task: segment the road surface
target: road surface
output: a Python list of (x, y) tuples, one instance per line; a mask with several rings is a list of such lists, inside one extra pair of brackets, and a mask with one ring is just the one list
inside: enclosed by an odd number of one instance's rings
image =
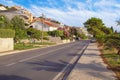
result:
[(88, 45), (89, 41), (80, 40), (82, 41), (78, 41), (71, 43), (55, 46), (50, 47), (46, 48), (40, 49), (29, 51), (22, 52), (10, 55), (2, 56), (0, 58), (0, 80), (54, 80), (58, 78), (62, 74), (60, 74), (69, 64), (69, 62), (75, 57), (80, 55), (78, 54), (84, 47)]

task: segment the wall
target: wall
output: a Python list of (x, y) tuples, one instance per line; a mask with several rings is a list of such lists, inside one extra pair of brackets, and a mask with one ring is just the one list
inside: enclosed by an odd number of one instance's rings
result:
[(69, 43), (71, 41), (68, 39), (66, 39), (61, 41), (64, 43)]
[[(42, 30), (42, 23), (40, 22), (36, 22), (38, 21), (35, 22), (30, 25), (34, 26), (32, 27), (35, 28), (38, 30)], [(49, 31), (49, 27), (46, 25), (44, 25), (43, 30), (44, 31)]]
[(60, 43), (62, 43), (62, 41), (60, 37), (55, 37), (49, 36), (48, 39), (49, 37), (49, 42)]
[(12, 50), (14, 49), (14, 45), (13, 38), (0, 38), (0, 52), (2, 52)]
[(58, 29), (55, 27), (51, 27), (53, 26), (49, 27), (49, 31), (53, 31)]

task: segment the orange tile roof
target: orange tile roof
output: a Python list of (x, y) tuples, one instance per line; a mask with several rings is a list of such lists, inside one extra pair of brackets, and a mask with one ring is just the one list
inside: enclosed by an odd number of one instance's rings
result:
[(55, 27), (55, 24), (49, 21), (45, 21), (45, 25), (46, 24), (49, 26), (58, 28), (57, 27), (56, 25)]
[[(48, 21), (44, 21), (44, 25), (45, 24), (52, 27), (56, 27), (53, 22)], [(32, 22), (32, 23), (36, 21), (42, 22), (42, 19), (38, 18), (34, 18)]]
[(44, 22), (44, 23), (49, 26), (53, 26), (53, 24), (47, 21)]

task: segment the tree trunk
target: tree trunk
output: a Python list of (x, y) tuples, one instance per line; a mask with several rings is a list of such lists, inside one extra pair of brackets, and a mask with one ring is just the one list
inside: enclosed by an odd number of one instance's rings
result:
[(120, 56), (120, 50), (119, 48), (118, 53)]
[[(120, 61), (120, 56), (117, 56), (117, 61)], [(120, 55), (120, 49), (118, 49), (118, 55)]]

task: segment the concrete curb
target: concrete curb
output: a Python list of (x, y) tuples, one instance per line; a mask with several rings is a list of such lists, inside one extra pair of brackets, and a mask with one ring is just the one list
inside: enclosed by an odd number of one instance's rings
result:
[(71, 64), (73, 65), (69, 68), (71, 69), (66, 73), (67, 74), (63, 76), (65, 77), (61, 80), (67, 80), (67, 79), (75, 66), (80, 58), (81, 57), (83, 57), (81, 56), (85, 53), (84, 52), (88, 46), (90, 44), (88, 44), (84, 46), (81, 51), (78, 52), (79, 56), (74, 57), (74, 58)]

